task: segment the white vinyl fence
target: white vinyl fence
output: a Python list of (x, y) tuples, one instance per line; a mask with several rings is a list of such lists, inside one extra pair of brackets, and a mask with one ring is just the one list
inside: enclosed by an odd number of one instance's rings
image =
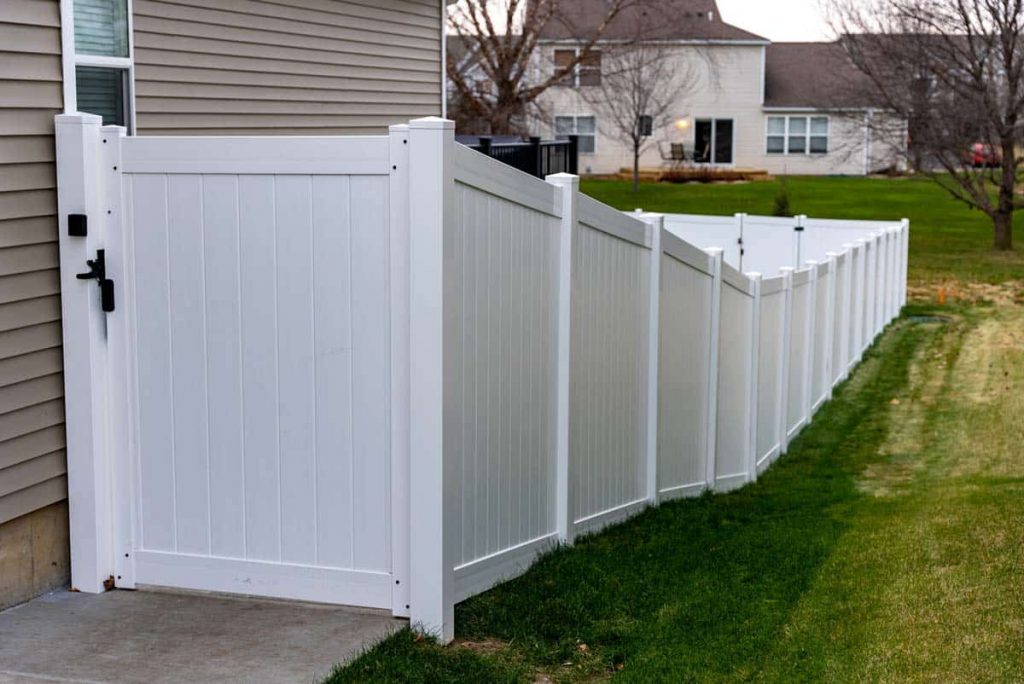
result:
[[(118, 587), (157, 585), (389, 608), (448, 641), (453, 635), (454, 604), (522, 571), (542, 552), (670, 498), (734, 489), (754, 480), (782, 454), (905, 301), (908, 224), (733, 216), (720, 218), (618, 212), (579, 193), (577, 177), (559, 174), (543, 182), (454, 143), (452, 123), (428, 118), (392, 128), (389, 136), (338, 138), (130, 138), (88, 114), (57, 118), (73, 584), (82, 591), (100, 591), (111, 576)], [(100, 249), (105, 254), (107, 306), (104, 312), (95, 281), (76, 278)], [(67, 233), (72, 213), (88, 217), (87, 235)]]

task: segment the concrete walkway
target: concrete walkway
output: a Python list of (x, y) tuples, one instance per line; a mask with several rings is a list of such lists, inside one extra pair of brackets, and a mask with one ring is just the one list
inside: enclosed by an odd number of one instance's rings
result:
[(49, 594), (0, 613), (0, 684), (38, 684), (42, 682), (102, 682), (106, 683), (209, 682), (313, 682), (327, 674), (336, 663), (349, 659), (363, 648), (406, 624), (380, 611), (253, 599), (146, 591), (113, 591), (98, 596), (63, 591)]

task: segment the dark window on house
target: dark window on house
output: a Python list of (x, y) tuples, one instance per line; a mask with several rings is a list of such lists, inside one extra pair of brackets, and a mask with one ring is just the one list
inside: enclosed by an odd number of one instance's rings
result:
[[(601, 82), (601, 50), (593, 50), (579, 61), (560, 84), (570, 87), (591, 86), (599, 86)], [(554, 54), (554, 68), (556, 72), (569, 66), (577, 57), (578, 49), (555, 49)]]
[(733, 164), (733, 153), (734, 121), (730, 119), (700, 119), (695, 122), (695, 139), (694, 158), (696, 163), (715, 164)]
[(584, 154), (593, 154), (596, 149), (596, 118), (592, 116), (555, 116), (555, 133), (557, 139), (568, 139), (568, 135), (578, 135), (578, 152)]
[(79, 111), (100, 115), (104, 125), (115, 125), (124, 126), (126, 121), (125, 82), (126, 72), (122, 70), (90, 67), (76, 67), (76, 90)]

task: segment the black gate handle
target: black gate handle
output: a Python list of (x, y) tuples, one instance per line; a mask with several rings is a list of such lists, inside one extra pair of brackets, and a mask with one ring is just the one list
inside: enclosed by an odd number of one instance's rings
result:
[(96, 279), (100, 288), (101, 298), (101, 307), (103, 311), (108, 313), (115, 311), (115, 303), (114, 282), (106, 277), (105, 262), (105, 251), (101, 249), (97, 251), (96, 259), (90, 260), (86, 262), (90, 270), (85, 273), (76, 274), (77, 279), (85, 280)]

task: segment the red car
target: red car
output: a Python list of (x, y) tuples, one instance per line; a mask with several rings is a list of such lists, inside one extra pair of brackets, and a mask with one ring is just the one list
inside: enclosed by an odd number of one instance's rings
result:
[(978, 142), (971, 145), (970, 149), (966, 155), (966, 162), (971, 166), (975, 168), (983, 168), (996, 167), (1000, 165), (1002, 161), (1001, 152), (988, 143), (982, 143)]

